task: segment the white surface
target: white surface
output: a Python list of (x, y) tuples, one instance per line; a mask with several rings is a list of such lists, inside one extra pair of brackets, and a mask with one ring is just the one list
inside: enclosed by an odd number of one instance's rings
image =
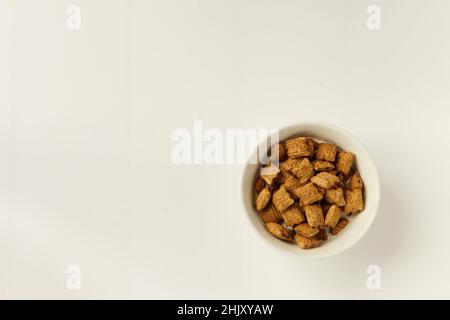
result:
[[(445, 298), (450, 298), (450, 217), (447, 200), (449, 194), (450, 118), (450, 1), (377, 1), (382, 10), (382, 28), (378, 31), (366, 30), (366, 1), (179, 1), (56, 1), (0, 1), (0, 13), (0, 294), (1, 298)], [(345, 253), (325, 260), (299, 261), (269, 250), (249, 228), (240, 200), (241, 166), (177, 166), (170, 163), (171, 133), (175, 128), (190, 128), (196, 118), (211, 128), (274, 128), (298, 120), (319, 120), (334, 123), (358, 137), (373, 156), (382, 181), (382, 200), (376, 221), (364, 239)], [(70, 33), (65, 27), (65, 6), (74, 2), (82, 7), (82, 30)], [(82, 267), (82, 290), (66, 290), (66, 267), (71, 263)], [(382, 269), (382, 290), (366, 289), (366, 268), (374, 263)]]
[(241, 192), (244, 207), (249, 218), (250, 223), (254, 226), (253, 230), (257, 232), (264, 241), (274, 249), (298, 259), (311, 259), (328, 258), (349, 249), (362, 239), (372, 225), (378, 211), (380, 200), (380, 182), (376, 167), (364, 146), (356, 139), (343, 129), (324, 122), (302, 122), (298, 121), (294, 124), (285, 126), (279, 129), (274, 136), (263, 139), (249, 159), (258, 159), (258, 150), (268, 151), (268, 146), (295, 136), (306, 136), (315, 138), (319, 142), (330, 142), (334, 143), (344, 150), (353, 152), (356, 156), (356, 163), (357, 169), (364, 183), (364, 210), (360, 213), (349, 217), (349, 226), (345, 228), (345, 232), (341, 232), (338, 237), (330, 236), (324, 244), (312, 250), (299, 250), (298, 246), (286, 241), (281, 241), (269, 233), (262, 222), (255, 208), (255, 176), (260, 173), (260, 166), (254, 161), (250, 161), (246, 166), (242, 175)]

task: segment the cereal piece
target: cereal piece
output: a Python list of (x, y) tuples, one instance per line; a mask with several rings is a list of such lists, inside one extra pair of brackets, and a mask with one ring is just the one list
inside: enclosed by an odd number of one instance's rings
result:
[(288, 159), (280, 164), (280, 169), (283, 171), (291, 171), (293, 166), (301, 161), (301, 159), (288, 158)]
[(271, 192), (268, 188), (264, 188), (258, 195), (256, 199), (256, 209), (259, 211), (265, 208), (269, 202), (271, 198)]
[(330, 171), (334, 169), (335, 167), (333, 163), (325, 161), (324, 161), (317, 160), (313, 162), (313, 166), (314, 170), (319, 172), (322, 171)]
[(260, 212), (259, 213), (260, 216), (264, 223), (271, 222), (277, 222), (281, 220), (282, 219), (281, 215), (276, 209), (273, 204), (269, 204), (265, 209)]
[(349, 173), (355, 159), (355, 155), (353, 153), (349, 152), (339, 152), (338, 157), (336, 165), (336, 169), (340, 172), (346, 175)]
[(349, 221), (345, 218), (341, 218), (335, 227), (331, 229), (331, 233), (334, 237), (335, 236), (345, 228)]
[(323, 188), (325, 189), (329, 189), (333, 187), (339, 182), (339, 178), (338, 177), (327, 172), (321, 172), (311, 178), (311, 182), (312, 182), (318, 186)]
[(331, 162), (335, 161), (335, 159), (337, 152), (337, 146), (333, 144), (327, 143), (320, 143), (318, 146), (316, 157), (318, 160), (322, 160)]
[(314, 139), (307, 137), (305, 138), (307, 145), (308, 143), (308, 147), (310, 155), (307, 157), (313, 158), (315, 155), (315, 150), (318, 145), (319, 144), (315, 142)]
[(282, 212), (284, 211), (290, 206), (294, 203), (294, 201), (284, 187), (280, 187), (273, 195), (272, 197), (272, 201), (278, 211)]
[(304, 158), (301, 162), (298, 162), (294, 164), (291, 170), (294, 175), (299, 179), (300, 184), (304, 184), (309, 181), (310, 178), (314, 175), (314, 171), (313, 166), (310, 162), (308, 158)]
[(286, 141), (287, 155), (291, 158), (305, 157), (312, 156), (314, 153), (314, 146), (311, 141), (304, 137), (298, 137), (296, 138), (290, 139)]
[(256, 180), (255, 185), (255, 189), (257, 193), (259, 193), (265, 188), (266, 184), (266, 182), (260, 177), (259, 176)]
[(339, 206), (345, 206), (346, 202), (344, 197), (344, 193), (342, 188), (338, 188), (336, 189), (328, 189), (325, 196), (325, 200), (329, 203), (331, 204), (335, 204)]
[(361, 189), (356, 189), (352, 190), (347, 190), (346, 193), (346, 204), (344, 210), (348, 215), (362, 211), (364, 208), (363, 194)]
[(319, 233), (319, 228), (315, 227), (311, 227), (308, 223), (303, 223), (301, 224), (300, 224), (294, 228), (297, 233), (305, 237), (312, 237)]
[(271, 165), (261, 168), (261, 177), (267, 184), (272, 185), (274, 180), (278, 175), (280, 171), (280, 169), (275, 164), (271, 163), (269, 164)]
[(315, 236), (316, 239), (322, 241), (326, 241), (328, 239), (327, 230), (325, 229), (320, 229), (318, 233)]
[(319, 227), (324, 225), (324, 218), (322, 208), (320, 205), (307, 205), (309, 206), (305, 206), (305, 212), (308, 223), (311, 227)]
[(341, 217), (341, 212), (340, 208), (336, 205), (332, 205), (334, 206), (331, 206), (326, 215), (325, 220), (325, 227), (329, 227), (334, 228), (337, 224), (339, 221)]
[(301, 223), (306, 220), (298, 205), (292, 205), (286, 210), (281, 214), (283, 219), (285, 222), (287, 226), (293, 226)]
[(320, 241), (314, 238), (308, 238), (297, 234), (294, 238), (295, 238), (296, 243), (302, 248), (304, 249), (308, 249), (320, 246)]
[(356, 189), (362, 189), (363, 187), (363, 183), (360, 174), (357, 172), (355, 172), (350, 178), (348, 182), (348, 184), (349, 188), (353, 190)]
[(291, 231), (281, 225), (277, 223), (272, 222), (268, 222), (267, 224), (266, 222), (266, 227), (270, 233), (279, 239), (288, 241), (291, 240), (292, 240), (292, 236)]
[(298, 196), (303, 205), (309, 205), (317, 201), (319, 201), (323, 198), (323, 194), (319, 192), (317, 188), (314, 184), (310, 182), (310, 183), (296, 189), (295, 192), (296, 196)]
[(300, 187), (301, 185), (297, 179), (291, 174), (282, 172), (284, 176), (285, 176), (283, 185), (282, 186), (291, 193), (294, 193), (296, 189)]
[(279, 163), (283, 161), (287, 158), (287, 154), (286, 150), (282, 144), (276, 144), (271, 147), (270, 160), (276, 163)]

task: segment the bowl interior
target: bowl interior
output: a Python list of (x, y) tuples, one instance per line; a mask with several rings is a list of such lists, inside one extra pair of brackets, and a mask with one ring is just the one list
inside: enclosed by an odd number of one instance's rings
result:
[[(378, 207), (380, 193), (379, 180), (376, 168), (370, 156), (363, 146), (353, 137), (343, 130), (332, 125), (321, 123), (305, 123), (289, 126), (279, 130), (279, 140), (282, 141), (292, 136), (302, 135), (309, 136), (318, 140), (329, 141), (334, 143), (344, 150), (353, 152), (356, 156), (356, 166), (364, 182), (365, 190), (365, 210), (350, 218), (350, 222), (346, 228), (336, 237), (329, 236), (329, 239), (319, 247), (307, 250), (302, 249), (295, 244), (282, 241), (277, 239), (268, 233), (257, 213), (254, 207), (254, 183), (256, 174), (260, 167), (255, 164), (247, 164), (244, 171), (242, 185), (242, 193), (245, 209), (251, 223), (266, 243), (277, 249), (299, 258), (318, 258), (333, 255), (343, 251), (357, 242), (366, 232), (369, 228), (376, 214)], [(256, 156), (257, 150), (255, 150), (252, 157)], [(271, 145), (268, 141), (266, 145)]]

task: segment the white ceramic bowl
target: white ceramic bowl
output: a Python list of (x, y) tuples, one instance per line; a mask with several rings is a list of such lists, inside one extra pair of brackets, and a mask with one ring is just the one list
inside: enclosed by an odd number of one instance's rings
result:
[[(254, 230), (260, 235), (261, 241), (271, 246), (277, 250), (302, 259), (319, 258), (335, 255), (349, 248), (359, 241), (369, 229), (377, 213), (380, 199), (380, 184), (377, 170), (369, 154), (363, 146), (355, 138), (345, 131), (333, 125), (319, 122), (306, 122), (292, 125), (279, 129), (279, 139), (282, 141), (292, 136), (300, 135), (309, 136), (318, 140), (329, 141), (334, 143), (344, 150), (353, 152), (356, 156), (356, 166), (363, 180), (365, 188), (365, 209), (359, 213), (350, 218), (350, 222), (344, 230), (336, 237), (329, 236), (329, 239), (319, 247), (306, 250), (301, 248), (295, 244), (282, 241), (272, 236), (265, 228), (254, 207), (254, 187), (255, 177), (258, 170), (258, 165), (254, 164), (247, 164), (244, 169), (241, 187), (241, 192), (246, 213)], [(253, 160), (258, 151), (254, 149)]]

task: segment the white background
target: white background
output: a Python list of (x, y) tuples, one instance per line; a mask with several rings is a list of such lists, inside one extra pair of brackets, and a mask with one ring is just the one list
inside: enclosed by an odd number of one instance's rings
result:
[[(153, 1), (74, 0), (0, 1), (0, 298), (293, 298), (450, 298), (449, 136), (450, 132), (450, 1), (376, 1), (382, 11), (381, 30), (371, 32), (366, 26), (368, 1), (157, 0)], [(335, 257), (313, 261), (294, 260), (268, 248), (254, 232), (246, 217), (238, 194), (242, 169), (240, 165), (219, 166), (215, 165), (177, 166), (170, 162), (171, 132), (177, 128), (192, 129), (193, 120), (201, 120), (207, 128), (277, 128), (294, 121), (315, 120), (331, 122), (355, 134), (372, 154), (382, 181), (382, 199), (379, 213), (370, 232), (353, 248)], [(81, 6), (82, 29), (74, 32), (66, 29), (66, 7), (71, 3)], [(382, 289), (368, 291), (366, 268), (374, 263), (382, 269)], [(67, 265), (81, 266), (82, 290), (66, 289)]]

